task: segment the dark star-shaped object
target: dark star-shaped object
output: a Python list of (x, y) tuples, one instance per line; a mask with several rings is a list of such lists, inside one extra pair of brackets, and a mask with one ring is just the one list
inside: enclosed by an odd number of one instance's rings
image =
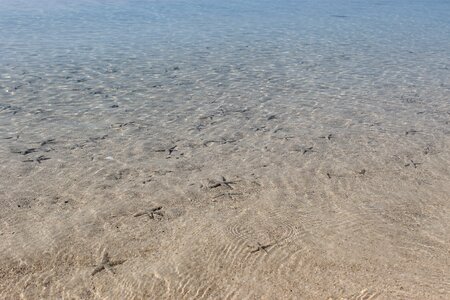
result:
[(111, 261), (107, 252), (105, 252), (107, 251), (103, 252), (102, 259), (99, 265), (95, 268), (91, 274), (91, 276), (93, 276), (100, 272), (104, 270), (106, 270), (112, 274), (115, 274), (114, 270), (112, 269), (113, 267), (124, 263), (127, 260)]

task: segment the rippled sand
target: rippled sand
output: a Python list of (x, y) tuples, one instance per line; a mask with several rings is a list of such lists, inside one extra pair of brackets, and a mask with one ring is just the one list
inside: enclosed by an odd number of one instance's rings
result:
[[(450, 75), (447, 49), (419, 51), (432, 37), (421, 35), (423, 44), (409, 45), (414, 51), (406, 51), (391, 34), (391, 44), (374, 44), (363, 51), (363, 41), (330, 46), (312, 36), (310, 45), (288, 30), (284, 39), (272, 40), (262, 32), (253, 39), (238, 39), (226, 47), (213, 38), (210, 44), (187, 41), (183, 53), (171, 46), (148, 50), (128, 48), (119, 53), (81, 48), (75, 54), (56, 47), (33, 56), (12, 41), (0, 67), (0, 299), (68, 298), (73, 299), (408, 299), (447, 299), (450, 293)], [(323, 18), (332, 24), (355, 29), (353, 20), (326, 13)], [(84, 59), (70, 61), (74, 54)], [(183, 34), (181, 25), (174, 34)]]

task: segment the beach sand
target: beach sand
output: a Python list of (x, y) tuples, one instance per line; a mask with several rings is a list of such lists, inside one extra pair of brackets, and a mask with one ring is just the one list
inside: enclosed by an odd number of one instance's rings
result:
[[(352, 91), (339, 99), (322, 94), (319, 101), (302, 101), (298, 90), (276, 91), (276, 83), (266, 85), (272, 94), (255, 96), (255, 90), (235, 87), (227, 94), (199, 88), (186, 93), (184, 86), (176, 85), (181, 79), (168, 85), (136, 89), (134, 97), (154, 95), (155, 102), (126, 101), (128, 96), (104, 97), (119, 91), (111, 87), (83, 82), (83, 88), (70, 104), (51, 97), (30, 102), (22, 95), (30, 92), (18, 89), (14, 94), (15, 106), (2, 105), (0, 116), (2, 127), (0, 146), (1, 172), (0, 299), (68, 298), (73, 299), (348, 299), (444, 299), (449, 296), (450, 202), (450, 105), (440, 94), (432, 101), (422, 101), (433, 96), (433, 89), (408, 93), (390, 86), (380, 95), (352, 95)], [(35, 79), (33, 85), (48, 84), (42, 79)]]

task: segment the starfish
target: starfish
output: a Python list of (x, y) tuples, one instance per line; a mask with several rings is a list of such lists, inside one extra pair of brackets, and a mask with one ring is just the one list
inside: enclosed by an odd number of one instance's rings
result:
[(332, 135), (334, 134), (329, 134), (325, 136), (320, 136), (320, 138), (324, 138), (325, 139), (330, 140), (335, 137)]
[(256, 249), (253, 250), (249, 253), (255, 253), (260, 251), (264, 251), (264, 252), (268, 253), (268, 251), (266, 249), (274, 245), (272, 244), (262, 245), (262, 244), (258, 242), (257, 245), (258, 245)]
[(177, 151), (177, 145), (175, 145), (171, 147), (166, 149), (158, 149), (154, 151), (157, 152), (164, 152), (168, 154), (169, 155), (170, 155), (175, 151)]
[(55, 143), (55, 139), (48, 139), (46, 140), (41, 142), (40, 145), (40, 146), (44, 146), (46, 145)]
[(405, 167), (412, 166), (415, 168), (418, 168), (416, 167), (422, 163), (415, 162), (412, 160), (410, 160), (410, 163), (405, 164)]
[(131, 125), (135, 125), (136, 122), (132, 121), (130, 122), (120, 123), (116, 123), (111, 125), (111, 128), (118, 129), (122, 129), (126, 127)]
[(31, 153), (37, 152), (39, 150), (36, 148), (27, 148), (29, 149), (21, 150), (14, 150), (10, 151), (13, 153), (17, 153), (23, 155), (27, 155)]
[(233, 196), (243, 195), (241, 194), (243, 193), (234, 193), (226, 192), (228, 193), (223, 193), (218, 195), (213, 198), (214, 199), (221, 197), (227, 196), (229, 199), (234, 200), (235, 200)]
[(204, 147), (205, 146), (209, 146), (211, 144), (216, 143), (220, 144), (224, 145), (222, 144), (235, 143), (236, 141), (237, 140), (223, 138), (219, 140), (208, 140), (203, 142)]
[(147, 211), (145, 211), (135, 214), (134, 217), (138, 217), (141, 216), (146, 215), (151, 219), (155, 219), (155, 216), (163, 217), (164, 215), (162, 211), (161, 212), (162, 206), (158, 206), (158, 207), (153, 208)]
[(309, 152), (314, 152), (313, 147), (307, 147), (309, 148), (305, 148), (302, 153), (303, 155)]
[(39, 164), (43, 161), (51, 159), (48, 157), (46, 157), (42, 155), (40, 156), (35, 159), (30, 159), (22, 161), (23, 162), (38, 162)]
[(414, 129), (411, 130), (409, 130), (405, 132), (405, 135), (413, 134), (418, 133), (420, 132)]
[(102, 259), (99, 265), (95, 268), (91, 274), (91, 276), (93, 276), (98, 273), (104, 270), (106, 270), (113, 274), (115, 274), (114, 270), (111, 268), (113, 267), (124, 263), (127, 260), (111, 261), (110, 260), (108, 253), (105, 251), (104, 250), (102, 257)]
[(224, 178), (226, 177), (221, 176), (221, 179), (217, 181), (218, 180), (209, 180), (209, 183), (208, 188), (216, 188), (221, 186), (226, 187), (230, 189), (232, 189), (234, 188), (230, 185), (237, 183), (233, 181), (229, 181)]

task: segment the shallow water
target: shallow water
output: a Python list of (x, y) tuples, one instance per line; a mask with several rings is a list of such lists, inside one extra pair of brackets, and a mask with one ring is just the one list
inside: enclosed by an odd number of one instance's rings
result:
[[(2, 226), (0, 248), (6, 268), (0, 271), (5, 281), (0, 286), (5, 296), (46, 297), (137, 297), (192, 298), (293, 297), (310, 298), (376, 296), (383, 298), (444, 298), (450, 290), (448, 275), (450, 164), (450, 2), (434, 0), (394, 1), (195, 1), (5, 1), (0, 1), (0, 189)], [(116, 286), (111, 289), (107, 272), (89, 276), (102, 250), (127, 261), (117, 267)], [(149, 217), (150, 227), (131, 216), (143, 207), (162, 204), (166, 216), (157, 222)], [(231, 195), (227, 185), (218, 185), (219, 193), (207, 184), (223, 175), (237, 186)], [(274, 245), (269, 252), (247, 250), (257, 243)]]
[[(450, 20), (449, 4), (444, 1), (397, 1), (393, 3), (385, 1), (283, 1), (274, 3), (270, 1), (232, 1), (222, 5), (220, 1), (79, 1), (62, 3), (58, 1), (31, 2), (2, 1), (0, 9), (1, 89), (2, 102), (30, 110), (43, 109), (53, 115), (67, 116), (71, 111), (80, 127), (87, 124), (79, 117), (103, 113), (107, 119), (117, 113), (108, 109), (111, 104), (127, 103), (127, 109), (152, 109), (161, 105), (171, 112), (175, 107), (160, 104), (169, 100), (185, 106), (188, 99), (179, 98), (196, 97), (211, 101), (221, 97), (234, 98), (241, 105), (264, 103), (269, 99), (297, 106), (333, 103), (337, 110), (341, 108), (351, 117), (350, 108), (361, 103), (376, 110), (380, 108), (389, 114), (395, 113), (377, 102), (393, 103), (392, 98), (421, 93), (423, 105), (447, 105), (449, 89), (449, 46)], [(402, 102), (401, 107), (394, 107), (394, 111), (409, 110)], [(338, 119), (344, 112), (333, 110)], [(417, 122), (408, 117), (404, 121)], [(88, 128), (93, 120), (88, 119)]]

